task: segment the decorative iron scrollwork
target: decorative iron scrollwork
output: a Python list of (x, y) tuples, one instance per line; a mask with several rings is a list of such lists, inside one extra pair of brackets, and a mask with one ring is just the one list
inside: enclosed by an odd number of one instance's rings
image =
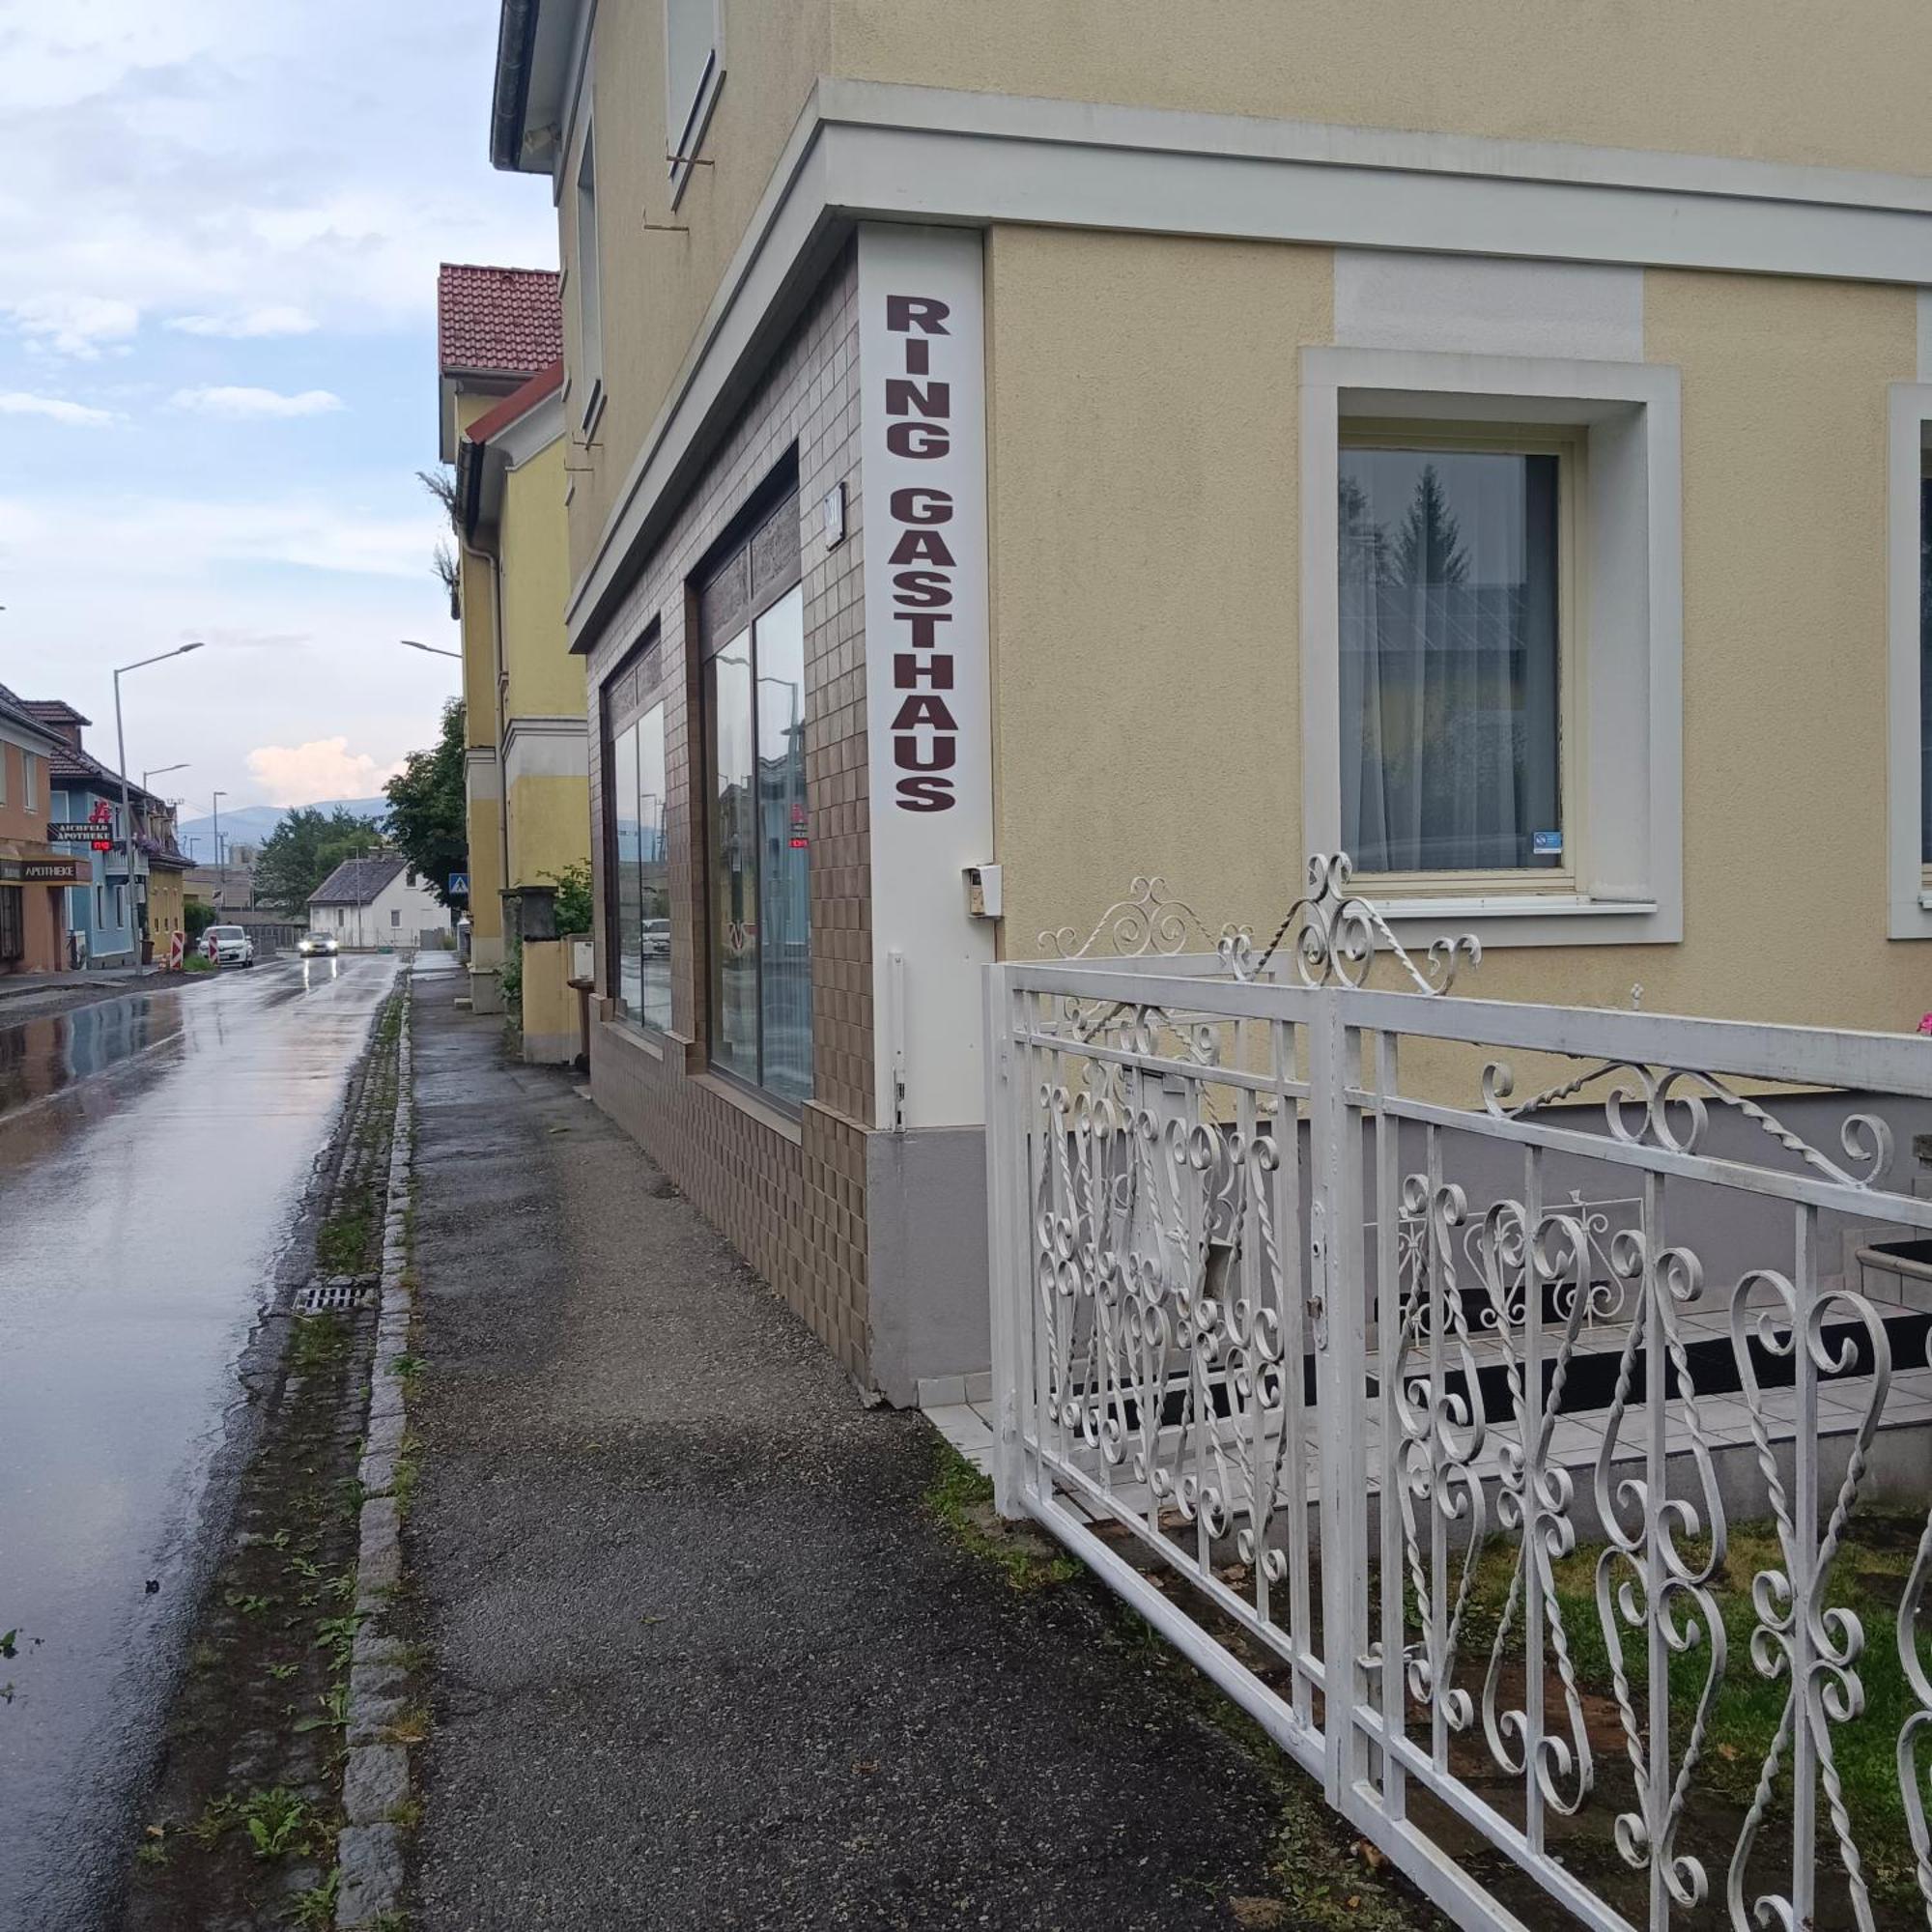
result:
[(1108, 908), (1083, 941), (1071, 925), (1038, 935), (1042, 953), (1062, 959), (1088, 958), (1105, 945), (1115, 957), (1178, 956), (1197, 941), (1238, 981), (1256, 981), (1285, 948), (1303, 985), (1364, 987), (1378, 952), (1392, 958), (1415, 991), (1433, 996), (1449, 992), (1463, 964), (1480, 964), (1481, 943), (1470, 933), (1432, 941), (1420, 962), (1400, 943), (1382, 911), (1371, 900), (1350, 891), (1354, 868), (1347, 853), (1316, 855), (1309, 860), (1307, 891), (1293, 903), (1265, 947), (1258, 952), (1252, 929), (1230, 923), (1214, 933), (1187, 901), (1169, 896), (1164, 881), (1154, 876), (1136, 876), (1126, 896)]

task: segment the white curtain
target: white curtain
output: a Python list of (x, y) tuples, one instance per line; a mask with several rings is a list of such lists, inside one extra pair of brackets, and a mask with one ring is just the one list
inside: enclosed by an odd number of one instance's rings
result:
[(1561, 865), (1557, 592), (1557, 457), (1548, 454), (1350, 448), (1341, 455), (1339, 588), (1344, 845), (1362, 870), (1408, 871), (1545, 868)]

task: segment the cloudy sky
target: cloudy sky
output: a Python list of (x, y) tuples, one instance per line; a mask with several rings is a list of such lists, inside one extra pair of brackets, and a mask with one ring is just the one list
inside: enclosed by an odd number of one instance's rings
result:
[(407, 751), (429, 740), (458, 666), (397, 646), (403, 636), (453, 648), (458, 640), (430, 564), (440, 515), (413, 475), (436, 462), (435, 271), (441, 259), (554, 266), (554, 235), (547, 181), (495, 174), (485, 156), (497, 0), (0, 0), (0, 122), (10, 133), (0, 211), (0, 678), (25, 696), (64, 696), (96, 722), (90, 748), (113, 762), (112, 668), (198, 637), (208, 648), (123, 679), (130, 770), (187, 760), (190, 768), (155, 783), (196, 817), (218, 786), (231, 806), (372, 794)]

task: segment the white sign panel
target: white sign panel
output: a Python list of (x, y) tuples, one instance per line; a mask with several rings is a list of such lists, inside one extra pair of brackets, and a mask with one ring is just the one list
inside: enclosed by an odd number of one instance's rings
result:
[(991, 716), (988, 657), (981, 241), (977, 231), (867, 225), (859, 233), (865, 574), (877, 1121), (912, 1127), (979, 1123), (983, 1118), (981, 1026), (982, 968), (994, 958), (993, 925), (968, 916), (965, 868), (992, 863)]

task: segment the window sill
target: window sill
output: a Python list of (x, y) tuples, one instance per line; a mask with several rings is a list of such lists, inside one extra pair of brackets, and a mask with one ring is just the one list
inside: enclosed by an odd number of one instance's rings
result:
[(1577, 895), (1436, 895), (1378, 900), (1366, 893), (1403, 942), (1412, 950), (1434, 939), (1470, 933), (1487, 948), (1647, 944), (1669, 944), (1681, 941), (1681, 931), (1661, 913), (1658, 901), (1598, 898)]
[(803, 1145), (802, 1121), (772, 1102), (765, 1100), (734, 1080), (710, 1072), (700, 1072), (690, 1076), (691, 1084), (709, 1092), (796, 1145)]
[(1575, 894), (1555, 895), (1521, 894), (1394, 895), (1377, 901), (1371, 892), (1361, 895), (1370, 897), (1390, 920), (1516, 917), (1572, 918), (1577, 917), (1655, 914), (1656, 901), (1602, 899)]

